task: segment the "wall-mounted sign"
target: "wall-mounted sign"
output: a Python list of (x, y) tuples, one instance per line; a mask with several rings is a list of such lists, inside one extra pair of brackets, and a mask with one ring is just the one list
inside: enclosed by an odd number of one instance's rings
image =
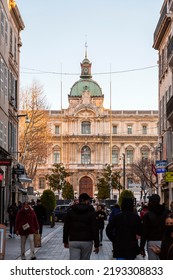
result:
[(156, 168), (156, 172), (157, 174), (160, 173), (165, 173), (166, 172), (167, 162), (166, 160), (162, 160), (158, 161), (157, 159), (155, 167)]
[(173, 172), (166, 172), (166, 182), (173, 182)]
[(12, 160), (10, 159), (5, 159), (1, 158), (0, 161), (0, 166), (11, 166), (11, 164)]

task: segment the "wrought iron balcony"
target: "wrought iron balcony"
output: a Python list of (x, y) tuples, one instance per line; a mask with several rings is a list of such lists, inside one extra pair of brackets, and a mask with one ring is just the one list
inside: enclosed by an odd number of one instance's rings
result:
[(167, 3), (165, 3), (165, 5), (160, 16), (160, 18), (156, 27), (154, 34), (154, 41), (153, 45), (154, 49), (158, 49), (164, 35), (168, 27), (171, 22), (171, 16), (169, 12), (168, 14)]
[(167, 50), (167, 57), (168, 63), (170, 67), (173, 67), (173, 37), (171, 37), (171, 38), (168, 45)]
[(171, 124), (172, 126), (173, 124), (173, 95), (168, 102), (166, 106), (166, 115), (168, 120)]
[(173, 0), (168, 1), (170, 2), (169, 5), (169, 10), (172, 11), (173, 11)]

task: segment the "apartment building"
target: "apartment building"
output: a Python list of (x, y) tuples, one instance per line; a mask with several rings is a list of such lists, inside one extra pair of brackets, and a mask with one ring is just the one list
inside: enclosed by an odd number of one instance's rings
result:
[(158, 94), (159, 104), (159, 140), (160, 160), (166, 162), (166, 169), (164, 173), (158, 174), (159, 178), (159, 185), (161, 189), (162, 200), (169, 206), (171, 201), (173, 201), (173, 0), (164, 0), (161, 8), (160, 15), (156, 28), (154, 32), (153, 48), (158, 51), (158, 63), (159, 73), (158, 78), (159, 90)]
[(24, 24), (22, 20), (21, 16), (15, 1), (9, 0), (0, 0), (0, 171), (2, 175), (0, 183), (0, 223), (4, 223), (6, 218), (5, 217), (6, 210), (8, 206), (11, 201), (12, 192), (16, 190), (12, 190), (11, 179), (11, 168), (13, 163), (17, 161), (18, 143), (18, 116), (17, 114), (18, 110), (19, 88), (19, 78), (20, 56), (20, 52), (21, 42), (20, 33), (24, 28)]

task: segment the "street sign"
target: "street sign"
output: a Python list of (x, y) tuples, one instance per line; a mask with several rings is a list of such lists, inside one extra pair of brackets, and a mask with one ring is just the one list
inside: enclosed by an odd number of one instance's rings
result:
[(166, 182), (173, 182), (173, 172), (166, 172)]
[(159, 173), (165, 173), (166, 172), (167, 162), (166, 160), (162, 160), (158, 161), (157, 159), (156, 163), (156, 167), (155, 165), (156, 169), (156, 173), (158, 174)]
[(142, 185), (138, 183), (129, 183), (128, 186), (131, 187), (140, 187)]

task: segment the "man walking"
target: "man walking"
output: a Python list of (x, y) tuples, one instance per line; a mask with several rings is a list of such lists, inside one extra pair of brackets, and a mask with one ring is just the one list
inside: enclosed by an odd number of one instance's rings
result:
[(69, 248), (70, 254), (70, 260), (89, 260), (92, 252), (93, 244), (94, 242), (95, 253), (99, 253), (99, 233), (96, 220), (96, 214), (94, 209), (92, 205), (90, 205), (90, 196), (86, 193), (82, 193), (79, 197), (79, 203), (71, 206), (68, 212), (64, 223), (63, 234), (63, 242), (65, 248)]
[(113, 253), (113, 257), (119, 260), (132, 260), (136, 258), (136, 257), (139, 253), (138, 242), (138, 238), (140, 237), (141, 233), (141, 220), (138, 214), (134, 213), (134, 202), (133, 198), (123, 198), (121, 208), (121, 212), (113, 217), (109, 222), (106, 228), (106, 233), (108, 237), (113, 243), (114, 252)]
[(153, 194), (153, 195), (149, 197), (148, 211), (147, 211), (143, 217), (142, 221), (142, 225), (141, 246), (141, 253), (144, 257), (145, 255), (145, 245), (147, 242), (147, 247), (148, 259), (151, 260), (157, 260), (159, 259), (159, 255), (155, 253), (152, 249), (153, 246), (161, 247), (161, 241), (163, 236), (165, 225), (164, 226), (166, 215), (167, 215), (169, 210), (166, 210), (164, 205), (160, 205), (160, 196), (157, 194)]

